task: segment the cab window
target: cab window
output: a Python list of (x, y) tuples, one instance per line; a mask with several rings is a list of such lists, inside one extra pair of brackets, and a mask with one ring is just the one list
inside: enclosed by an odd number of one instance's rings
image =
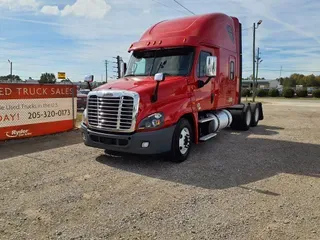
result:
[(234, 80), (235, 78), (235, 65), (234, 61), (230, 61), (230, 80)]
[(197, 76), (200, 77), (205, 77), (206, 75), (206, 60), (208, 56), (211, 56), (211, 53), (203, 51), (201, 51), (200, 54), (197, 67)]

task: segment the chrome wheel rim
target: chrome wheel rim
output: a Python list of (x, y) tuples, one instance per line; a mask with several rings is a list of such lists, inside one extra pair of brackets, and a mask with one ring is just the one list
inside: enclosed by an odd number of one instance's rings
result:
[(180, 153), (184, 155), (185, 154), (186, 154), (189, 149), (190, 145), (190, 133), (189, 129), (185, 127), (185, 128), (182, 129), (180, 133), (179, 140), (179, 147)]
[(249, 126), (251, 122), (251, 116), (252, 118), (251, 110), (248, 110), (246, 114), (246, 122), (247, 126)]

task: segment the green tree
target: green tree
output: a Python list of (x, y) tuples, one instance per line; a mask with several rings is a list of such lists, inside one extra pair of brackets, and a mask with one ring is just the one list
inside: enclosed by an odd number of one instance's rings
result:
[(6, 76), (0, 76), (0, 82), (5, 82), (13, 80), (15, 82), (17, 82), (22, 81), (20, 77), (17, 75), (13, 75), (11, 76), (10, 74)]
[(297, 83), (302, 80), (305, 76), (302, 74), (295, 73), (291, 75), (290, 78), (291, 79)]
[(317, 85), (317, 81), (315, 75), (312, 74), (312, 75), (307, 76), (303, 79), (305, 79), (305, 84), (304, 86), (310, 87), (315, 86)]
[(40, 83), (54, 83), (52, 84), (56, 83), (56, 78), (54, 74), (52, 73), (43, 73), (40, 78), (39, 84)]
[(289, 88), (285, 88), (284, 90), (283, 88), (283, 92), (282, 95), (286, 98), (293, 98), (295, 93), (293, 89)]
[(283, 86), (287, 88), (294, 87), (296, 86), (296, 80), (290, 77), (291, 78), (287, 77), (285, 79), (284, 77)]
[(315, 87), (320, 87), (320, 76), (316, 76), (315, 85)]
[(282, 85), (286, 88), (293, 88), (297, 86), (295, 85), (301, 85), (305, 88), (308, 87), (320, 87), (320, 75), (318, 76), (313, 75), (315, 74), (307, 75), (306, 76), (302, 74), (295, 73), (289, 76), (284, 78), (282, 77), (277, 79), (280, 83)]

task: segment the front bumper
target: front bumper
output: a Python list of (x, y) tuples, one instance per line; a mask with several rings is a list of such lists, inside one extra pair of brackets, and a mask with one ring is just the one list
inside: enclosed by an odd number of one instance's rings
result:
[[(116, 134), (104, 133), (89, 129), (82, 122), (81, 126), (81, 130), (83, 135), (83, 139), (86, 146), (119, 152), (131, 153), (136, 154), (157, 154), (167, 152), (171, 150), (172, 138), (175, 126), (170, 127), (154, 131), (148, 132), (141, 132), (129, 134)], [(148, 142), (150, 146), (143, 148), (142, 146), (142, 142)]]

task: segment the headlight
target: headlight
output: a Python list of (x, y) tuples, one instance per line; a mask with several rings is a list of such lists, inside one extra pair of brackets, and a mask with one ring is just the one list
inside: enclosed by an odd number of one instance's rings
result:
[(88, 125), (88, 117), (87, 110), (86, 108), (83, 112), (82, 117), (82, 122), (87, 125)]
[(164, 122), (164, 117), (163, 113), (155, 113), (142, 120), (139, 125), (139, 129), (147, 129), (160, 127)]

